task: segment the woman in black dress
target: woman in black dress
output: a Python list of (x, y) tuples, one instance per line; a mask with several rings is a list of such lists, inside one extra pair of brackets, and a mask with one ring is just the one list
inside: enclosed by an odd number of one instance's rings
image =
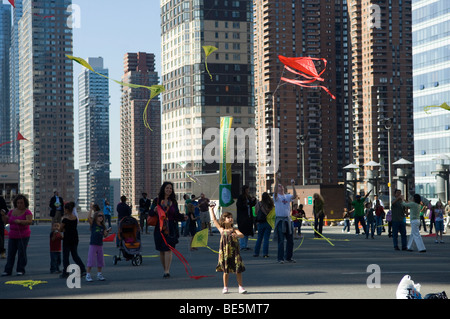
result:
[[(158, 218), (158, 221), (154, 231), (155, 248), (160, 252), (160, 258), (164, 271), (163, 278), (170, 278), (170, 268), (172, 260), (172, 252), (167, 245), (168, 243), (173, 249), (178, 242), (179, 235), (177, 223), (186, 219), (186, 216), (180, 213), (173, 188), (173, 184), (170, 182), (164, 182), (160, 189), (159, 195), (153, 201), (149, 214), (151, 216), (159, 216), (157, 209), (157, 205), (159, 205), (165, 213), (165, 218)], [(160, 224), (160, 219), (163, 224)]]

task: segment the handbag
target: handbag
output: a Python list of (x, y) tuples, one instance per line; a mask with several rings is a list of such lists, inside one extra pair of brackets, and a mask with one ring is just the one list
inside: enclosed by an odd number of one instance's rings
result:
[(158, 221), (158, 216), (154, 215), (156, 216), (148, 216), (147, 219), (147, 225), (154, 226), (156, 226)]

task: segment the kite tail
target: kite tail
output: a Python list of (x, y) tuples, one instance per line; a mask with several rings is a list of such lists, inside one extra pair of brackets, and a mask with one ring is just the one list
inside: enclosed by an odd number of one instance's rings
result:
[(183, 264), (183, 265), (188, 276), (192, 279), (196, 279), (196, 280), (207, 277), (212, 277), (210, 276), (196, 276), (189, 274), (193, 272), (191, 267), (187, 260), (185, 258), (180, 252), (170, 245), (167, 242), (164, 236), (160, 230), (162, 238), (165, 243), (169, 248)]
[(210, 77), (211, 81), (213, 80), (212, 75), (211, 75), (206, 62), (205, 60), (205, 66), (206, 70), (208, 73)]

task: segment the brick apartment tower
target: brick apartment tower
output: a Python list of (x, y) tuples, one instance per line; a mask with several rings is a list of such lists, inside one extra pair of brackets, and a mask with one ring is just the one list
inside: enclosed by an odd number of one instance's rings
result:
[[(403, 157), (410, 162), (414, 161), (413, 124), (412, 52), (412, 32), (411, 1), (377, 1), (374, 5), (369, 1), (351, 0), (348, 4), (351, 27), (349, 35), (349, 45), (352, 51), (352, 77), (353, 89), (352, 93), (353, 113), (353, 156), (356, 164), (361, 167), (357, 176), (361, 180), (367, 179), (368, 171), (373, 167), (363, 167), (368, 161), (374, 161), (380, 164), (379, 170), (378, 193), (389, 196), (388, 182), (389, 178), (388, 144), (391, 148), (390, 152), (391, 164)], [(391, 127), (389, 132), (390, 138), (390, 143), (388, 143), (388, 132), (383, 119), (390, 119)], [(367, 190), (367, 186), (361, 183), (359, 189)], [(391, 165), (391, 176), (394, 177), (394, 166)], [(409, 184), (414, 190), (414, 180), (410, 180)]]
[[(279, 168), (282, 183), (289, 186), (291, 177), (296, 180), (297, 185), (308, 184), (336, 185), (344, 180), (343, 168), (351, 161), (351, 130), (350, 126), (351, 106), (350, 51), (347, 46), (349, 31), (346, 1), (305, 0), (301, 1), (283, 0), (277, 1), (264, 0), (254, 2), (254, 76), (256, 111), (256, 124), (258, 139), (258, 159), (263, 159), (265, 152), (273, 151), (271, 137), (264, 138), (264, 133), (273, 128), (279, 128), (279, 141), (275, 144), (279, 154)], [(304, 88), (279, 81), (281, 76), (292, 78), (278, 59), (278, 55), (289, 57), (306, 57), (325, 58), (328, 62), (327, 70), (323, 75), (325, 85), (336, 97), (335, 101), (322, 89)], [(274, 174), (264, 170), (266, 163), (261, 162), (257, 163), (257, 193), (273, 190)], [(317, 69), (322, 71), (323, 65), (317, 63)], [(304, 140), (304, 154), (302, 154), (302, 144)]]
[[(144, 126), (143, 113), (150, 96), (150, 90), (143, 88), (133, 88), (123, 85), (122, 91), (120, 126), (121, 180), (121, 195), (127, 196), (127, 203), (133, 208), (137, 209), (142, 192), (146, 192), (150, 199), (158, 194), (161, 183), (161, 130), (160, 101), (158, 96), (153, 98), (148, 105), (148, 121), (152, 131)], [(124, 82), (148, 86), (158, 84), (158, 75), (155, 69), (155, 56), (151, 53), (140, 52), (124, 54), (124, 74), (121, 80)]]

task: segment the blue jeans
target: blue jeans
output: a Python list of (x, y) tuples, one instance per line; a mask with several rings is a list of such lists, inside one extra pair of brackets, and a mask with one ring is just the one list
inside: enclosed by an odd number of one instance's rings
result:
[(16, 271), (21, 272), (25, 273), (25, 268), (27, 264), (27, 255), (26, 251), (29, 241), (29, 237), (21, 238), (17, 239), (9, 238), (8, 242), (7, 261), (5, 267), (4, 272), (11, 274), (15, 261), (15, 257), (17, 253), (18, 256)]
[(258, 235), (257, 240), (255, 246), (255, 253), (254, 251), (255, 256), (259, 256), (261, 245), (262, 243), (263, 245), (263, 255), (268, 255), (268, 252), (269, 240), (272, 228), (268, 222), (263, 222), (265, 223), (258, 223), (257, 227), (258, 229)]
[[(278, 253), (277, 260), (280, 261), (287, 260), (291, 260), (293, 255), (293, 230), (290, 234), (286, 229), (286, 231), (284, 234), (282, 230), (282, 225), (283, 221), (277, 224), (276, 228), (278, 240)], [(284, 241), (286, 238), (286, 251), (285, 253), (284, 246)], [(286, 227), (291, 227), (291, 225), (287, 225)]]
[(382, 234), (383, 226), (383, 217), (381, 216), (377, 216), (375, 217), (376, 219), (376, 227), (377, 227), (376, 231), (377, 235), (381, 235)]
[(244, 237), (239, 239), (240, 247), (240, 249), (244, 249), (248, 248), (248, 236), (244, 236)]
[(61, 252), (50, 252), (50, 272), (52, 273), (56, 272), (60, 272), (61, 258)]
[(367, 221), (367, 225), (366, 230), (367, 228), (366, 237), (367, 239), (369, 235), (369, 231), (371, 234), (372, 239), (374, 236), (375, 228), (376, 224), (375, 220), (371, 220), (373, 221)]
[(407, 242), (406, 227), (406, 223), (402, 221), (392, 221), (393, 240), (394, 248), (398, 248), (398, 232), (400, 232), (402, 249), (406, 249), (407, 247)]
[(349, 231), (350, 233), (350, 221), (351, 220), (347, 219), (345, 220), (344, 221), (344, 227), (343, 229), (344, 233), (346, 229), (348, 233)]

